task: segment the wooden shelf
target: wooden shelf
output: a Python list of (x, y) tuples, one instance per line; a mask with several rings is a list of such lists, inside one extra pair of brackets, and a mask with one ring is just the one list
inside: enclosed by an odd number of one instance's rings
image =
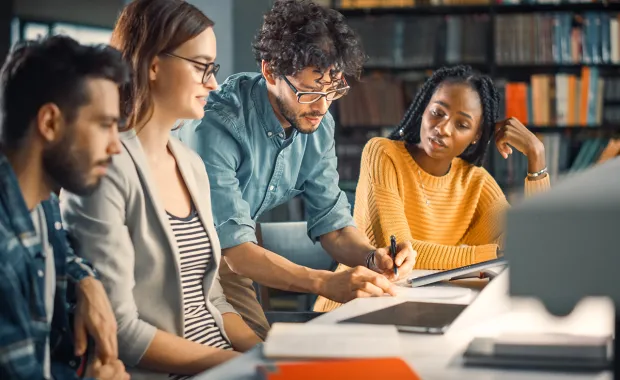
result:
[(535, 133), (558, 133), (562, 132), (577, 133), (608, 131), (609, 132), (620, 132), (620, 125), (604, 125), (582, 126), (529, 126), (528, 124), (527, 128)]
[(487, 13), (491, 10), (489, 5), (476, 5), (462, 6), (457, 5), (453, 6), (429, 6), (407, 7), (398, 7), (394, 8), (390, 7), (368, 8), (336, 9), (346, 17), (361, 17), (370, 16), (393, 15), (426, 15), (435, 14), (439, 15), (458, 14), (468, 14)]
[(527, 13), (550, 12), (569, 12), (576, 13), (588, 11), (598, 11), (603, 12), (620, 10), (620, 2), (616, 1), (611, 2), (599, 2), (577, 3), (573, 3), (565, 2), (557, 4), (516, 4), (512, 5), (508, 4), (494, 5), (490, 7), (497, 13)]
[(620, 2), (616, 1), (604, 3), (602, 2), (582, 3), (537, 4), (516, 4), (512, 5), (508, 4), (456, 5), (430, 6), (406, 7), (353, 8), (341, 9), (336, 9), (346, 17), (358, 17), (391, 15), (440, 15), (481, 14), (494, 12), (503, 14), (512, 13), (564, 12), (569, 12), (578, 13), (588, 11), (599, 11), (603, 12), (614, 11), (620, 11)]
[(491, 66), (487, 63), (476, 63), (458, 62), (460, 63), (450, 64), (449, 63), (443, 64), (438, 64), (419, 66), (386, 66), (368, 65), (364, 66), (364, 72), (377, 71), (381, 71), (393, 73), (397, 74), (399, 73), (416, 72), (429, 71), (433, 71), (445, 66), (464, 65), (468, 65), (477, 70), (484, 72), (488, 72)]
[(608, 72), (611, 71), (620, 71), (620, 64), (574, 64), (552, 63), (538, 64), (534, 63), (530, 64), (522, 64), (518, 63), (512, 64), (503, 64), (497, 63), (494, 67), (496, 75), (501, 74), (508, 74), (517, 72), (540, 73), (540, 74), (547, 73), (569, 72), (574, 73), (580, 72), (583, 67), (595, 67), (600, 70)]
[(450, 63), (422, 66), (383, 66), (370, 65), (364, 66), (364, 74), (379, 71), (392, 74), (405, 74), (411, 72), (420, 72), (433, 71), (443, 67), (447, 67), (459, 65), (469, 65), (475, 70), (479, 71), (486, 74), (492, 74), (494, 78), (505, 78), (509, 79), (526, 75), (528, 77), (533, 74), (555, 74), (562, 73), (579, 74), (584, 66), (595, 67), (605, 74), (620, 74), (620, 64), (564, 64), (560, 63), (540, 64), (520, 64), (472, 63), (460, 62), (452, 64)]
[[(554, 126), (528, 125), (527, 128), (535, 133), (554, 133), (565, 132), (567, 131), (572, 133), (600, 131), (620, 132), (620, 125), (604, 125), (582, 126)], [(372, 131), (387, 128), (392, 129), (396, 127), (364, 125), (352, 126), (344, 126), (338, 125), (337, 127), (341, 130), (349, 130), (354, 131), (365, 130)]]

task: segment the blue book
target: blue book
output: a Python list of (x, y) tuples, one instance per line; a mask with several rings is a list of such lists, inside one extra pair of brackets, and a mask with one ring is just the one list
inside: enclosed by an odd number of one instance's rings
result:
[(599, 17), (600, 17), (600, 25), (601, 47), (601, 59), (602, 63), (611, 63), (611, 51), (610, 28), (610, 18), (609, 14), (605, 13), (601, 13)]

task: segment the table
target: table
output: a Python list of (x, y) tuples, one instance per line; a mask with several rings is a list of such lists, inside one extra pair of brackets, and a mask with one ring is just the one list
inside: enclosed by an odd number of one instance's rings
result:
[[(425, 302), (465, 303), (470, 305), (459, 317), (444, 335), (434, 335), (401, 333), (402, 356), (413, 369), (424, 379), (446, 379), (508, 380), (533, 379), (558, 380), (562, 379), (579, 380), (611, 380), (613, 376), (610, 371), (598, 373), (580, 373), (540, 372), (505, 369), (493, 369), (478, 367), (464, 367), (460, 355), (474, 336), (492, 336), (500, 332), (570, 332), (578, 334), (599, 335), (608, 335), (613, 331), (614, 317), (613, 303), (606, 299), (593, 297), (581, 301), (571, 314), (564, 318), (558, 318), (548, 315), (540, 302), (532, 299), (512, 299), (507, 295), (509, 270), (506, 270), (481, 290), (480, 282), (463, 282), (447, 285), (472, 288), (471, 296), (451, 300), (444, 298), (432, 299), (424, 298)], [(206, 379), (249, 380), (255, 379), (255, 365), (265, 362), (261, 354), (261, 345), (246, 354), (195, 377), (198, 380)], [(332, 324), (342, 320), (412, 299), (400, 296), (359, 299), (350, 302), (331, 312), (314, 319), (310, 323)], [(433, 287), (439, 293), (447, 286), (443, 284)]]

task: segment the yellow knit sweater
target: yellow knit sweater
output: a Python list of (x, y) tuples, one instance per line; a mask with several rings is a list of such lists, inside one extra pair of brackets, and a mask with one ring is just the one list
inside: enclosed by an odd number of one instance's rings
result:
[[(410, 155), (403, 142), (380, 138), (372, 138), (363, 150), (360, 176), (356, 192), (354, 216), (358, 228), (366, 234), (375, 247), (388, 247), (390, 235), (395, 235), (398, 242), (409, 240), (417, 252), (415, 269), (449, 269), (496, 258), (497, 249), (502, 240), (504, 212), (509, 205), (501, 189), (491, 175), (483, 168), (472, 165), (459, 158), (455, 158), (448, 173), (440, 178), (424, 172)], [(536, 181), (525, 180), (525, 196), (550, 188), (549, 176)], [(341, 305), (320, 296), (315, 305), (315, 311), (329, 311)], [(346, 266), (340, 264), (337, 271), (346, 270)]]

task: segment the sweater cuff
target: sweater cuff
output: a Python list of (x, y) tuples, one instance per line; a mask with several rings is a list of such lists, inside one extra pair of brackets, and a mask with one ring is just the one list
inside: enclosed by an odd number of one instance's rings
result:
[(332, 311), (336, 309), (341, 306), (342, 306), (342, 304), (332, 300), (326, 298), (322, 296), (319, 296), (316, 301), (314, 306), (313, 309), (314, 312), (320, 312), (324, 313)]
[(525, 180), (525, 196), (528, 197), (540, 193), (547, 191), (550, 187), (550, 180), (548, 172), (544, 178), (537, 180), (531, 180), (527, 178)]
[(498, 246), (497, 244), (486, 244), (488, 245), (476, 246), (474, 253), (474, 264), (495, 259), (497, 258), (497, 254)]

